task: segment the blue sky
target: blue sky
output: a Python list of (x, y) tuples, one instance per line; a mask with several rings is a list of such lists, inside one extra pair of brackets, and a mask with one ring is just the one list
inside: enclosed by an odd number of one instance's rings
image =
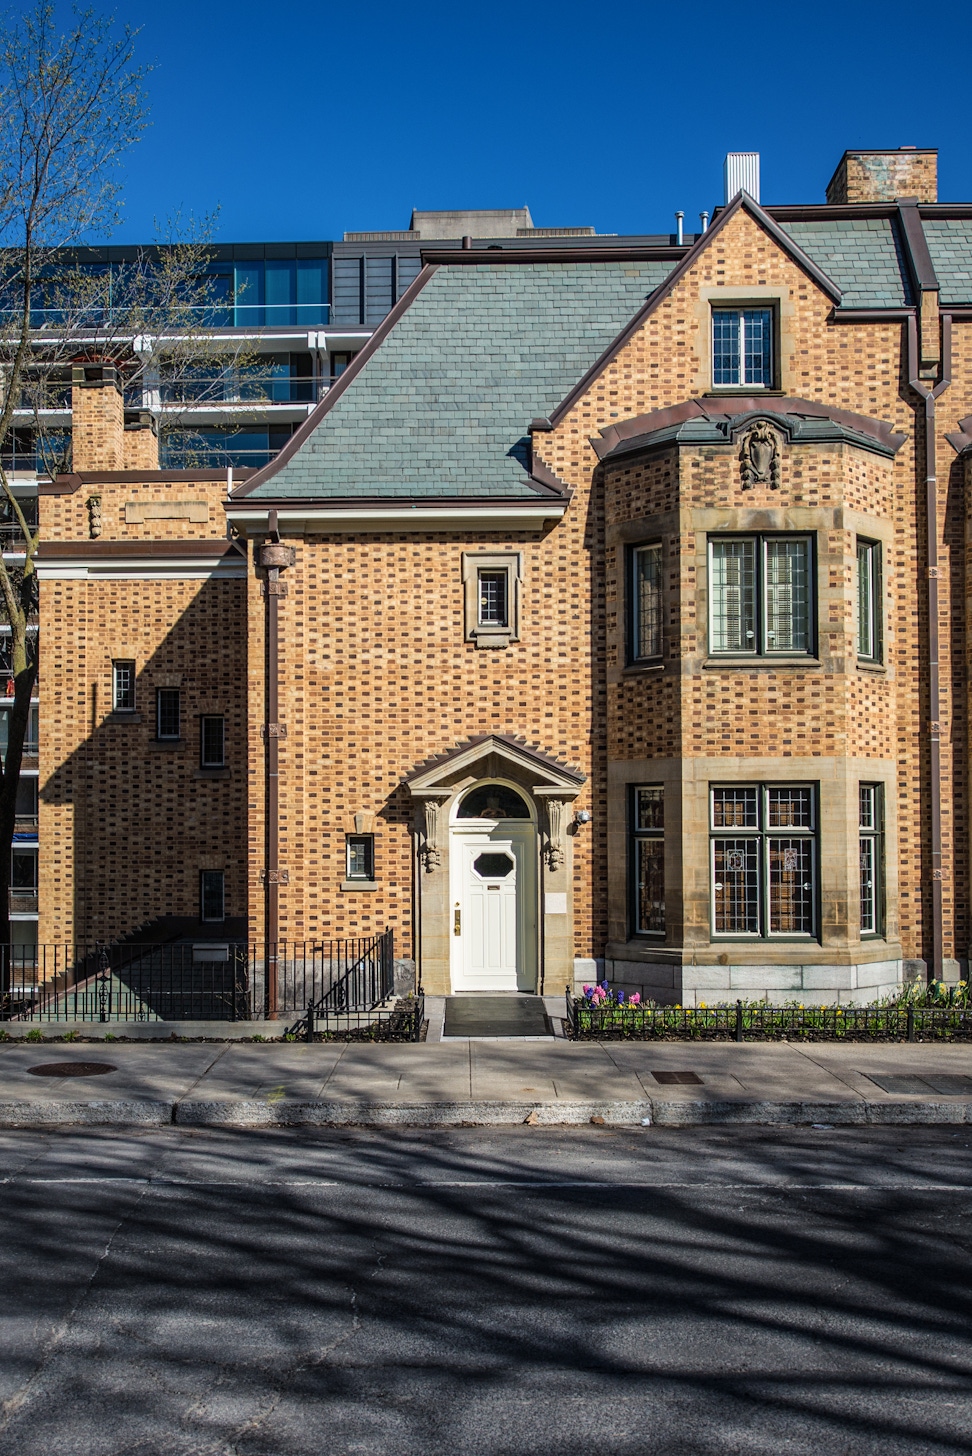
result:
[(530, 206), (536, 225), (593, 225), (602, 232), (668, 232), (676, 208), (685, 209), (687, 230), (697, 227), (698, 211), (722, 201), (722, 160), (727, 149), (761, 152), (763, 201), (822, 201), (825, 185), (845, 147), (939, 146), (941, 199), (972, 200), (972, 155), (967, 75), (968, 8), (948, 1), (927, 14), (900, 3), (732, 4), (655, 5), (599, 0), (595, 3), (419, 3), (222, 0), (130, 0), (119, 11), (140, 32), (139, 56), (156, 67), (148, 80), (152, 126), (126, 165), (125, 218), (113, 241), (149, 240), (157, 219), (221, 209), (216, 236), (221, 241), (334, 238), (351, 229), (407, 228), (411, 208)]

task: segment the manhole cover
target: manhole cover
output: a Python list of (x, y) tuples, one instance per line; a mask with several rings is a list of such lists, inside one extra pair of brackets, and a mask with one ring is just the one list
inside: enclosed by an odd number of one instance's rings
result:
[(653, 1071), (651, 1075), (660, 1085), (702, 1085), (702, 1079), (694, 1071), (664, 1070), (662, 1071)]
[(68, 1062), (43, 1064), (28, 1069), (31, 1074), (46, 1077), (80, 1077), (97, 1076), (112, 1072), (117, 1069), (109, 1063), (72, 1061)]

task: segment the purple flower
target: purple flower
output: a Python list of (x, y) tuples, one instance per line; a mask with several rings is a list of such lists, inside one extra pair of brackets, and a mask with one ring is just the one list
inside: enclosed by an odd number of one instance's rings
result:
[(619, 990), (616, 994), (616, 1000), (619, 1005), (623, 1004), (625, 998), (625, 994), (623, 990)]

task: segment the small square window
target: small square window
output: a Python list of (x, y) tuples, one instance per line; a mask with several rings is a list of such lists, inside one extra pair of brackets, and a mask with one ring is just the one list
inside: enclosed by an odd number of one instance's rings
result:
[(136, 706), (135, 695), (136, 669), (134, 661), (126, 660), (115, 660), (112, 664), (112, 704), (114, 712), (133, 712)]
[(225, 766), (225, 720), (223, 716), (212, 716), (208, 715), (201, 718), (200, 741), (200, 762), (202, 768), (217, 768)]
[(347, 836), (346, 847), (346, 879), (351, 880), (363, 880), (370, 881), (374, 879), (375, 860), (374, 845), (374, 835), (369, 834)]
[(180, 690), (176, 688), (159, 688), (157, 692), (157, 739), (162, 740), (177, 740), (180, 736)]
[(731, 308), (720, 308), (712, 310), (712, 343), (713, 385), (717, 387), (747, 386), (772, 389), (774, 370), (773, 329), (774, 313), (770, 308)]
[(203, 870), (200, 877), (200, 898), (201, 920), (205, 922), (222, 922), (225, 917), (225, 877), (223, 871), (213, 870)]

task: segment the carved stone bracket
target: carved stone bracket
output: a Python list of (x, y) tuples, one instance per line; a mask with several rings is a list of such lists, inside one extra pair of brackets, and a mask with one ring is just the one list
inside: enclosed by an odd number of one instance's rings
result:
[(764, 420), (757, 420), (743, 438), (740, 454), (742, 489), (749, 489), (758, 484), (768, 485), (773, 489), (780, 489), (780, 440), (775, 430)]
[(439, 844), (441, 821), (441, 812), (444, 801), (450, 797), (451, 790), (437, 790), (432, 792), (426, 791), (417, 796), (420, 814), (419, 832), (421, 836), (421, 843), (419, 853), (426, 872), (432, 872), (441, 866), (442, 859)]
[(554, 872), (566, 864), (566, 832), (568, 816), (568, 806), (576, 796), (577, 790), (569, 791), (559, 787), (535, 786), (532, 791), (538, 801), (543, 804), (545, 811), (545, 842), (543, 851), (548, 869)]

